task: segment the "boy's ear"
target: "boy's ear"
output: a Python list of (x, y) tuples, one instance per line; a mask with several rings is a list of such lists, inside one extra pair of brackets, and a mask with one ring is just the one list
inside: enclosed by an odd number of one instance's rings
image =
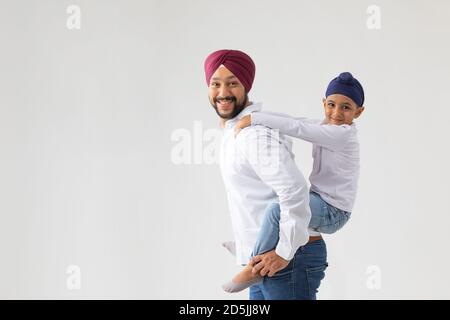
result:
[(365, 108), (363, 107), (365, 106), (360, 106), (362, 107), (358, 107), (355, 114), (354, 118), (358, 118), (363, 112)]
[(325, 108), (326, 106), (326, 98), (324, 98), (322, 99), (323, 105)]

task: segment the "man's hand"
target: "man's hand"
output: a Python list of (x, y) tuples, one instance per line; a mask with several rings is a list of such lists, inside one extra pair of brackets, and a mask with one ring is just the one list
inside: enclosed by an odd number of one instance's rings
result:
[(244, 128), (251, 126), (251, 115), (247, 115), (243, 117), (242, 117), (235, 126), (235, 136)]
[(255, 274), (259, 273), (262, 276), (267, 276), (272, 277), (275, 273), (287, 267), (289, 262), (275, 253), (275, 249), (264, 254), (253, 257), (250, 263), (253, 265), (252, 273)]

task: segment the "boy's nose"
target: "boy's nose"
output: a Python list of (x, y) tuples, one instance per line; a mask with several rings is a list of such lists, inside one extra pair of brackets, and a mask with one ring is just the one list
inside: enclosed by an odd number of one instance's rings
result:
[(333, 117), (337, 119), (342, 118), (343, 114), (344, 113), (340, 110), (338, 109), (340, 108), (335, 108), (335, 109), (333, 113)]
[(342, 114), (342, 112), (341, 108), (334, 108), (333, 113), (336, 115)]

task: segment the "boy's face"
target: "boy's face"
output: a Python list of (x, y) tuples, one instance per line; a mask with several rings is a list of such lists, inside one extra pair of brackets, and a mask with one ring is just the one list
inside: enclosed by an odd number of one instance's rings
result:
[(359, 117), (364, 110), (364, 106), (358, 107), (354, 101), (348, 97), (344, 95), (338, 94), (329, 95), (326, 99), (323, 99), (324, 108), (326, 119), (327, 124), (331, 124), (338, 125), (346, 124), (348, 125), (352, 124), (353, 120)]

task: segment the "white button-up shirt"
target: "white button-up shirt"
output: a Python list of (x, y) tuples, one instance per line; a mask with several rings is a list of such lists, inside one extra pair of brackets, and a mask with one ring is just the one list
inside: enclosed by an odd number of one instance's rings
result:
[(311, 190), (319, 194), (323, 200), (335, 207), (345, 211), (351, 212), (353, 208), (357, 191), (357, 183), (359, 175), (359, 164), (360, 160), (359, 149), (359, 143), (357, 137), (357, 129), (355, 123), (348, 125), (331, 125), (325, 124), (323, 120), (319, 120), (304, 118), (295, 118), (285, 114), (270, 112), (256, 112), (252, 114), (252, 124), (257, 125), (263, 125), (280, 131), (280, 133), (290, 136), (299, 138), (313, 143), (313, 169), (310, 176)]
[(262, 103), (256, 103), (245, 108), (239, 115), (225, 122), (224, 134), (222, 144), (220, 162), (221, 170), (227, 194), (236, 246), (236, 256), (238, 265), (248, 263), (260, 229), (267, 206), (274, 202), (279, 202), (280, 208), (279, 241), (275, 249), (277, 254), (287, 260), (291, 260), (299, 247), (307, 243), (310, 235), (318, 235), (313, 231), (307, 229), (311, 218), (309, 203), (309, 192), (306, 180), (295, 164), (291, 139), (267, 127), (261, 126), (251, 126), (244, 129), (235, 137), (234, 128), (239, 119), (255, 111), (261, 111)]

